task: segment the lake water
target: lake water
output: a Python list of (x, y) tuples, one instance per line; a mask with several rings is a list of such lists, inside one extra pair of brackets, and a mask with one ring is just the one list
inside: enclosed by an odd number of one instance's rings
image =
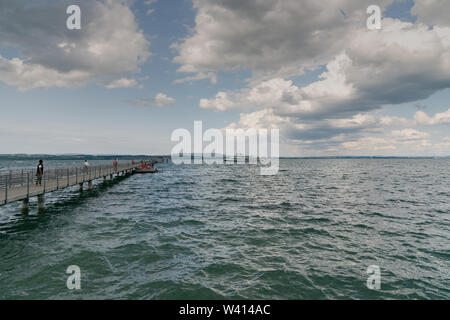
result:
[[(46, 195), (46, 211), (38, 214), (36, 200), (31, 199), (29, 215), (20, 214), (20, 202), (0, 207), (0, 299), (308, 299), (450, 299), (450, 159), (322, 159), (318, 160), (281, 160), (279, 173), (274, 176), (260, 176), (257, 166), (239, 165), (159, 165), (160, 173), (151, 175), (136, 175), (96, 184), (94, 188), (81, 193), (74, 187)], [(68, 290), (66, 268), (75, 264), (81, 268), (81, 290)], [(380, 266), (380, 290), (371, 290), (366, 287), (367, 269), (371, 265)], [(35, 162), (3, 162), (0, 169), (35, 167)], [(72, 160), (46, 164), (64, 166), (73, 165)]]

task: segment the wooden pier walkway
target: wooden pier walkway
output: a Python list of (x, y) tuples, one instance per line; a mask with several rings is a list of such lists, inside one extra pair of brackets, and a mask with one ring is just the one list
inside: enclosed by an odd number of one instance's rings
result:
[(120, 175), (131, 174), (135, 169), (139, 167), (139, 163), (127, 162), (129, 163), (118, 163), (117, 168), (113, 164), (89, 166), (88, 168), (82, 167), (75, 167), (51, 169), (45, 168), (42, 180), (41, 185), (36, 185), (36, 170), (31, 170), (11, 171), (0, 174), (0, 206), (13, 202), (23, 200), (22, 210), (27, 212), (29, 199), (31, 197), (38, 196), (38, 201), (39, 209), (44, 209), (44, 194), (57, 190), (77, 185), (82, 189), (84, 183), (88, 182), (88, 187), (92, 188), (92, 181), (101, 178), (106, 179), (109, 175), (112, 180), (114, 175)]

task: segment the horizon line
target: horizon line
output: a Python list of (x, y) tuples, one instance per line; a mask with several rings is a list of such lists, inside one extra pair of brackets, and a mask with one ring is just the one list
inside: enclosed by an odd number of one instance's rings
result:
[[(0, 154), (0, 157), (18, 157), (16, 158), (25, 157), (78, 157), (140, 157), (138, 156), (147, 157), (157, 157), (155, 156), (171, 157), (171, 154), (93, 154), (73, 153), (69, 154), (37, 153), (7, 153), (3, 154)], [(390, 155), (375, 155), (377, 156), (369, 155), (338, 155), (328, 156), (279, 156), (280, 159), (317, 159), (350, 158), (411, 158), (425, 158), (429, 159), (438, 158), (450, 158), (450, 155), (439, 156), (433, 155), (422, 155), (412, 156), (402, 155), (398, 156)], [(200, 153), (190, 153), (191, 156), (200, 155)], [(219, 154), (216, 156), (228, 156), (223, 154)], [(248, 156), (246, 155), (237, 155), (240, 156)], [(203, 155), (211, 155), (209, 154), (202, 154)]]

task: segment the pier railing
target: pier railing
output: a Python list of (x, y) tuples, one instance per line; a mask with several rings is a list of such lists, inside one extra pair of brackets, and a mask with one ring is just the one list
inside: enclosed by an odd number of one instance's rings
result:
[[(42, 182), (52, 180), (57, 180), (64, 182), (64, 180), (73, 177), (80, 177), (80, 181), (87, 181), (96, 176), (100, 176), (103, 174), (107, 175), (116, 170), (113, 164), (100, 164), (86, 167), (82, 166), (69, 167), (65, 168), (44, 168), (44, 174), (42, 178)], [(29, 183), (32, 184), (36, 182), (37, 178), (37, 169), (22, 169), (24, 170), (19, 170), (0, 172), (0, 189), (19, 187), (25, 186)], [(130, 161), (126, 163), (119, 163), (117, 166), (117, 171), (121, 171), (125, 169), (135, 167)]]
[(116, 167), (112, 164), (100, 164), (89, 166), (80, 166), (61, 168), (44, 168), (44, 173), (39, 182), (37, 174), (37, 169), (29, 169), (0, 172), (0, 205), (16, 200), (27, 198), (32, 195), (48, 192), (78, 184), (91, 181), (106, 176), (130, 170), (135, 168), (139, 165), (131, 162), (119, 162)]

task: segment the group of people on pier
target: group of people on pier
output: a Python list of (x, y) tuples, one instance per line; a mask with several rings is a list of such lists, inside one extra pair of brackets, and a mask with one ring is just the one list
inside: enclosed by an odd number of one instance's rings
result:
[[(42, 186), (42, 178), (44, 174), (44, 165), (43, 160), (39, 160), (39, 162), (37, 166), (36, 175), (36, 186)], [(83, 166), (84, 169), (86, 174), (88, 174), (90, 165), (88, 161), (89, 160), (85, 160)], [(116, 157), (113, 161), (114, 170), (117, 172), (118, 170), (118, 161)], [(134, 165), (134, 160), (132, 162)], [(153, 162), (152, 165), (153, 167)]]
[(154, 166), (155, 162), (153, 161), (146, 163), (148, 162), (142, 161), (141, 162), (141, 169), (146, 169), (146, 168), (150, 169), (154, 169)]
[[(44, 175), (44, 162), (43, 160), (39, 160), (36, 171), (36, 186), (42, 186), (42, 179)], [(152, 159), (151, 161), (141, 161), (140, 164), (140, 168), (142, 169), (146, 169), (155, 170), (154, 165), (160, 160), (156, 159), (156, 160)], [(88, 160), (84, 160), (83, 167), (85, 174), (89, 174), (89, 170), (90, 166)], [(116, 157), (113, 161), (113, 166), (115, 171), (117, 172), (118, 170), (118, 160)], [(132, 164), (134, 165), (136, 161), (132, 160)]]

